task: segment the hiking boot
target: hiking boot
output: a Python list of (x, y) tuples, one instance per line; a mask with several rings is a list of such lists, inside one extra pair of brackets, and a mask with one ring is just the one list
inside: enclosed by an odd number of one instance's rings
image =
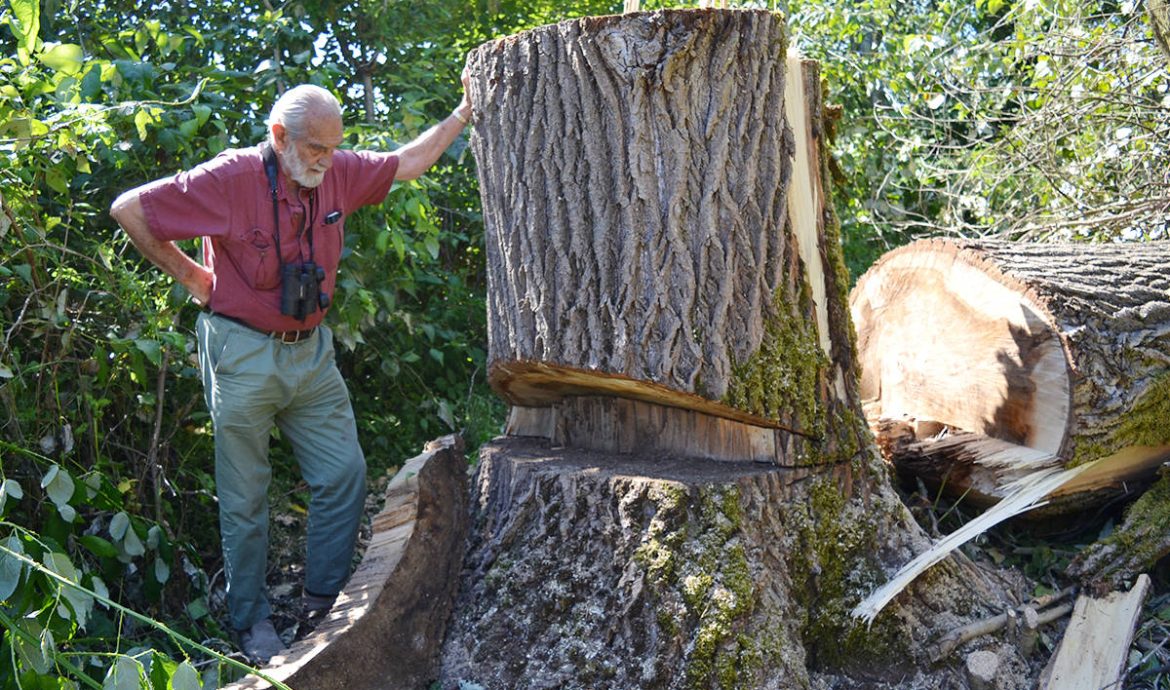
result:
[(320, 618), (324, 616), (330, 611), (336, 600), (337, 595), (327, 596), (312, 593), (306, 590), (302, 593), (301, 604), (302, 612), (305, 617), (310, 620)]
[(239, 632), (240, 648), (252, 663), (259, 665), (266, 665), (272, 658), (285, 650), (285, 646), (276, 631), (271, 619), (266, 618), (256, 623), (249, 629)]

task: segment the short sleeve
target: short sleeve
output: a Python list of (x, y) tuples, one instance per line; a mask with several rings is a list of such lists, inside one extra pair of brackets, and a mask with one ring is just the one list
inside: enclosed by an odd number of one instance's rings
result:
[(344, 165), (342, 192), (344, 196), (347, 209), (351, 211), (366, 205), (379, 204), (384, 200), (393, 183), (399, 162), (398, 155), (368, 151), (339, 150), (335, 154), (334, 165)]
[(240, 182), (240, 177), (247, 163), (236, 151), (222, 153), (214, 159), (189, 170), (147, 185), (140, 195), (149, 228), (157, 239), (165, 241), (189, 239), (202, 236), (224, 236), (232, 226), (232, 214), (237, 205), (233, 197), (233, 191)]

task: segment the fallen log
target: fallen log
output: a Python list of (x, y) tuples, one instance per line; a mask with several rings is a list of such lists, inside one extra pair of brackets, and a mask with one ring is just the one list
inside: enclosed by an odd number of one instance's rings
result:
[[(494, 687), (806, 687), (821, 673), (876, 682), (928, 664), (921, 647), (962, 615), (983, 615), (1004, 593), (966, 581), (961, 559), (950, 559), (867, 627), (850, 619), (849, 608), (927, 540), (893, 492), (862, 417), (837, 228), (828, 199), (825, 110), (816, 64), (788, 57), (781, 16), (761, 11), (665, 11), (569, 21), (488, 43), (469, 55), (472, 99), (477, 108), (472, 147), (479, 164), (489, 279), (489, 381), (513, 407), (506, 437), (484, 447), (473, 485), (473, 524), (451, 630), (443, 646), (440, 684)], [(941, 687), (962, 676), (961, 668), (932, 669)]]
[(1006, 486), (1022, 475), (1052, 465), (1073, 467), (1097, 460), (1097, 465), (1053, 496), (1047, 514), (1074, 512), (1125, 495), (1170, 457), (1170, 426), (1164, 422), (1170, 409), (1170, 296), (1165, 257), (1170, 246), (1165, 242), (1103, 245), (1031, 244), (996, 241), (935, 239), (916, 242), (883, 256), (858, 282), (850, 298), (857, 334), (867, 415), (878, 433), (896, 428), (898, 419), (930, 421), (931, 432), (943, 426), (956, 433), (921, 438), (902, 429), (884, 442), (895, 463), (986, 506), (1003, 498)]

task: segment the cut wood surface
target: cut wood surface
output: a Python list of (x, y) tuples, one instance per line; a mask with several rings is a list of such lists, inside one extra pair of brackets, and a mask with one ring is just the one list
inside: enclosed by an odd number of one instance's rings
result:
[(1129, 592), (1115, 592), (1099, 598), (1082, 595), (1077, 600), (1069, 623), (1055, 654), (1040, 680), (1040, 690), (1098, 690), (1120, 687), (1136, 625), (1150, 586), (1150, 577), (1142, 574)]
[[(927, 420), (973, 436), (917, 438), (908, 446), (920, 473), (942, 477), (959, 494), (969, 489), (992, 502), (1003, 496), (1003, 487), (1035, 462), (1073, 466), (1101, 459), (1099, 464), (1061, 492), (1099, 501), (1125, 490), (1127, 482), (1149, 476), (1170, 452), (1170, 376), (1166, 375), (1170, 359), (1170, 245), (1164, 242), (1102, 245), (1039, 244), (937, 239), (920, 241), (886, 254), (860, 280), (850, 296), (863, 374), (860, 388), (871, 424), (880, 429), (883, 420)], [(1073, 511), (1084, 503), (1069, 499), (1061, 504)], [(1006, 443), (1021, 447), (1015, 457)]]

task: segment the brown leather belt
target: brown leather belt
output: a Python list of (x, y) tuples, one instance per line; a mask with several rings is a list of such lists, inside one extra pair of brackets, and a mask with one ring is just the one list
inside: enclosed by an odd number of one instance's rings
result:
[(315, 331), (315, 327), (304, 330), (276, 331), (271, 331), (257, 328), (238, 318), (221, 313), (205, 309), (210, 314), (231, 321), (248, 329), (275, 339), (287, 344), (293, 344), (308, 339)]

